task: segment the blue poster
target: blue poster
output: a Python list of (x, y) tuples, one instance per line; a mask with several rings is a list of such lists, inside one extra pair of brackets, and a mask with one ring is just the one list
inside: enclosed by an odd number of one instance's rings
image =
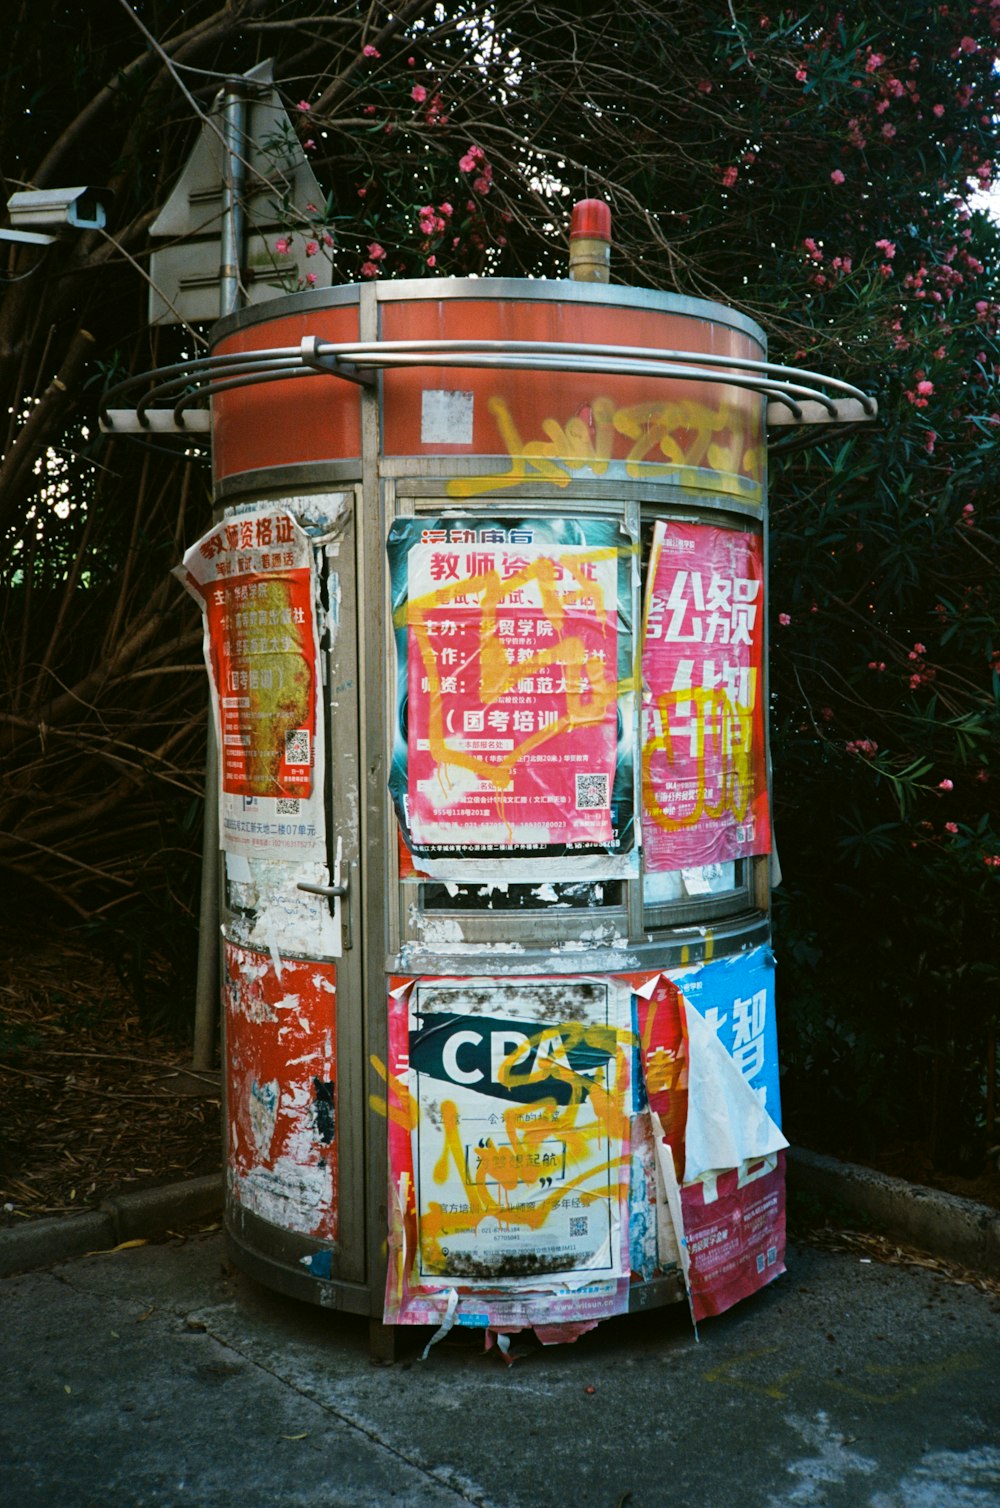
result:
[(668, 972), (669, 976), (681, 991), (686, 1001), (710, 1024), (751, 1087), (759, 1094), (769, 1115), (781, 1127), (777, 1038), (774, 1003), (774, 955), (769, 947), (762, 946), (742, 954)]

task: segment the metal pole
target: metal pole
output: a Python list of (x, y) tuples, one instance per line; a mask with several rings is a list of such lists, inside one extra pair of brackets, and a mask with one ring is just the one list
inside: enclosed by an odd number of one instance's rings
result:
[[(221, 983), (220, 952), (219, 864), (220, 842), (218, 812), (218, 791), (220, 776), (219, 751), (210, 707), (207, 731), (202, 865), (199, 916), (199, 947), (196, 981), (193, 1063), (195, 1070), (213, 1069), (215, 1057), (216, 1017)], [(245, 238), (246, 138), (246, 102), (243, 85), (235, 80), (226, 85), (221, 114), (221, 129), (224, 147), (220, 261), (220, 318), (236, 311), (242, 304), (241, 268)]]

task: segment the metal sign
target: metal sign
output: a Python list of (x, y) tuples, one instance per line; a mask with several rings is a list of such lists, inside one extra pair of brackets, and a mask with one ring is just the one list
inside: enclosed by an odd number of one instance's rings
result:
[[(271, 79), (270, 61), (232, 82), (218, 94), (184, 170), (151, 229), (151, 236), (168, 241), (151, 254), (149, 316), (150, 324), (214, 321), (239, 305), (256, 304), (305, 287), (328, 287), (332, 280), (332, 263), (321, 251), (306, 255), (310, 242), (316, 240), (308, 230), (325, 198)], [(244, 233), (237, 238), (236, 267), (226, 249), (227, 217), (234, 212), (242, 218)], [(226, 280), (235, 277), (239, 283), (239, 298), (227, 297)]]

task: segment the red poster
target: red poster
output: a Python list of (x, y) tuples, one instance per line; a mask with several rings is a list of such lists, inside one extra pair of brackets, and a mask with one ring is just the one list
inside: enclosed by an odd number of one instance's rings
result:
[(680, 1188), (684, 1230), (690, 1262), (688, 1277), (694, 1321), (721, 1313), (763, 1287), (785, 1271), (785, 1154), (782, 1150), (770, 1156), (741, 1164), (741, 1168), (710, 1174)]
[(336, 969), (333, 963), (282, 957), (278, 965), (270, 955), (226, 942), (227, 1150), (230, 1190), (240, 1205), (281, 1228), (334, 1240), (338, 1229), (336, 1057)]
[(228, 516), (186, 552), (179, 577), (201, 604), (205, 619), (205, 652), (210, 671), (221, 754), (220, 815), (222, 846), (228, 852), (270, 858), (326, 858), (323, 800), (323, 728), (319, 713), (318, 637), (314, 602), (315, 582), (310, 541), (291, 514), (281, 507), (258, 503)]
[(611, 799), (617, 756), (618, 693), (618, 551), (615, 546), (475, 542), (469, 545), (416, 543), (408, 555), (408, 817), (415, 843), (494, 846), (605, 845), (612, 843)]
[(634, 992), (643, 1080), (650, 1109), (658, 1115), (666, 1139), (672, 1150), (678, 1179), (683, 1176), (688, 1094), (688, 1045), (684, 999), (677, 987), (665, 973), (625, 976)]
[(660, 872), (713, 864), (771, 850), (765, 755), (762, 678), (764, 609), (762, 546), (757, 534), (701, 524), (657, 521), (648, 571), (642, 658), (642, 832), (647, 872)]

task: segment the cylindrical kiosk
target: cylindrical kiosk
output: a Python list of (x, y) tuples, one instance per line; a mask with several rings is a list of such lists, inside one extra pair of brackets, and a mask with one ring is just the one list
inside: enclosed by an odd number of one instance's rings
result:
[(720, 304), (593, 282), (467, 279), (364, 284), (284, 297), (226, 319), (215, 329), (211, 386), (216, 525), (186, 556), (187, 581), (202, 599), (218, 711), (226, 1085), (227, 1229), (237, 1264), (276, 1290), (392, 1324), (470, 1324), (568, 1339), (607, 1316), (690, 1295), (696, 1315), (718, 1311), (783, 1270), (783, 1179), (768, 908), (770, 836), (766, 733), (766, 403), (772, 388), (761, 329)]

